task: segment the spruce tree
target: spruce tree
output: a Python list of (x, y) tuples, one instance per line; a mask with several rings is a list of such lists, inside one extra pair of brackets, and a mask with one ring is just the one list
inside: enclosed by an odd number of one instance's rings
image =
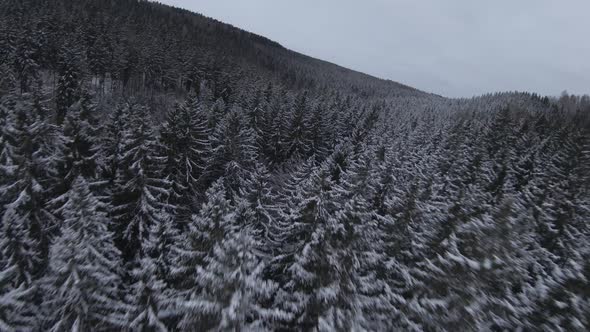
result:
[(328, 223), (333, 216), (334, 210), (331, 191), (333, 187), (328, 170), (324, 167), (314, 172), (311, 178), (304, 185), (301, 200), (291, 214), (292, 226), (284, 237), (285, 244), (282, 254), (276, 257), (272, 263), (272, 271), (276, 271), (277, 275), (271, 275), (271, 279), (279, 281), (280, 287), (275, 298), (275, 305), (287, 314), (286, 319), (282, 320), (279, 325), (285, 328), (299, 327), (305, 329), (313, 329), (318, 327), (320, 317), (327, 310), (328, 294), (321, 290), (329, 288), (331, 284), (327, 248), (329, 239), (326, 238)]
[(276, 248), (278, 244), (273, 237), (273, 227), (276, 223), (278, 205), (275, 204), (280, 201), (272, 189), (271, 176), (267, 169), (262, 164), (257, 164), (249, 179), (246, 179), (243, 187), (240, 191), (240, 199), (247, 211), (244, 219), (241, 223), (250, 231), (251, 235), (260, 245), (260, 251), (272, 252), (273, 248)]
[(58, 155), (52, 147), (52, 138), (53, 128), (44, 121), (36, 110), (35, 105), (29, 98), (25, 97), (12, 105), (8, 119), (4, 129), (4, 137), (1, 169), (6, 176), (0, 189), (0, 200), (3, 204), (3, 226), (24, 230), (28, 233), (27, 245), (32, 245), (26, 251), (37, 258), (30, 257), (30, 262), (41, 258), (41, 264), (36, 264), (26, 271), (27, 275), (31, 276), (42, 269), (46, 261), (50, 239), (56, 231), (56, 219), (48, 208), (49, 195), (52, 193)]
[[(96, 187), (103, 183), (98, 179), (103, 162), (101, 152), (100, 139), (95, 105), (90, 95), (87, 91), (83, 91), (82, 97), (73, 105), (71, 106), (64, 122), (62, 131), (63, 137), (63, 142), (60, 146), (59, 154), (61, 157), (58, 164), (58, 174), (56, 182), (54, 186), (53, 196), (59, 196), (51, 201), (51, 207), (55, 214), (59, 215), (58, 211), (64, 203), (59, 198), (70, 189), (73, 182), (79, 175), (88, 180), (90, 185)], [(104, 192), (107, 186), (101, 186)]]
[(177, 275), (172, 272), (177, 267), (173, 266), (177, 263), (175, 260), (182, 247), (182, 242), (187, 240), (180, 235), (174, 221), (168, 215), (162, 215), (155, 219), (153, 224), (150, 227), (148, 237), (142, 245), (144, 249), (144, 255), (151, 258), (156, 269), (155, 272), (158, 278), (169, 284), (175, 283)]
[(130, 287), (127, 293), (126, 300), (128, 310), (124, 317), (125, 327), (135, 331), (155, 331), (160, 332), (169, 331), (170, 327), (168, 322), (174, 318), (174, 306), (171, 294), (164, 281), (158, 276), (157, 267), (154, 260), (149, 257), (139, 259), (138, 266), (131, 271), (131, 276), (135, 281)]
[(34, 296), (35, 288), (23, 283), (17, 287), (13, 286), (17, 269), (15, 266), (11, 267), (2, 266), (2, 272), (0, 275), (0, 328), (4, 331), (33, 331), (38, 325), (36, 314), (36, 306), (33, 300)]
[(120, 300), (120, 253), (114, 245), (112, 233), (108, 229), (109, 222), (105, 214), (100, 208), (100, 202), (92, 193), (85, 179), (79, 176), (74, 181), (70, 190), (65, 194), (66, 202), (62, 209), (64, 219), (61, 234), (51, 245), (49, 270), (41, 282), (44, 296), (43, 307), (45, 327), (53, 331), (70, 330), (82, 330), (121, 327), (120, 316), (122, 308)]
[(265, 128), (262, 139), (263, 140), (262, 151), (271, 165), (281, 164), (284, 161), (285, 153), (283, 149), (283, 133), (286, 127), (286, 109), (287, 100), (286, 91), (282, 90), (277, 93), (272, 95), (270, 99), (268, 109), (264, 117), (264, 128)]
[(138, 254), (142, 258), (145, 254), (144, 245), (148, 240), (150, 228), (153, 224), (162, 223), (169, 211), (168, 201), (170, 190), (170, 182), (162, 176), (165, 158), (160, 155), (161, 148), (150, 123), (149, 116), (146, 109), (137, 105), (130, 104), (126, 106), (128, 114), (128, 123), (122, 136), (118, 168), (113, 190), (114, 220), (118, 244), (126, 259), (131, 259)]
[(119, 105), (110, 113), (105, 125), (101, 139), (101, 154), (104, 158), (104, 160), (101, 164), (101, 176), (113, 183), (116, 177), (118, 168), (121, 163), (121, 151), (123, 136), (124, 135), (129, 122), (129, 105), (125, 104), (123, 105)]
[(175, 214), (178, 223), (184, 228), (190, 220), (190, 216), (197, 208), (197, 199), (201, 197), (200, 186), (200, 181), (204, 172), (210, 152), (209, 132), (204, 111), (195, 96), (190, 96), (183, 104), (175, 106), (173, 110), (169, 112), (161, 131), (162, 141), (167, 159), (165, 173), (170, 176), (172, 191), (169, 203), (176, 209)]
[(13, 206), (8, 206), (6, 211), (3, 210), (2, 225), (0, 232), (0, 283), (0, 326), (2, 330), (11, 331), (30, 331), (37, 327), (36, 306), (33, 300), (35, 295), (34, 278), (40, 262), (39, 247), (38, 242), (32, 239), (26, 221)]
[(307, 157), (313, 148), (309, 133), (309, 126), (307, 117), (308, 109), (307, 94), (301, 94), (297, 99), (294, 104), (285, 139), (283, 140), (284, 148), (288, 157), (296, 159)]
[(217, 99), (210, 108), (208, 114), (208, 125), (210, 130), (214, 131), (222, 120), (227, 114), (227, 106), (223, 99)]
[(223, 241), (215, 245), (212, 253), (207, 259), (206, 267), (198, 269), (197, 281), (203, 290), (200, 297), (191, 302), (190, 306), (203, 317), (200, 328), (204, 330), (237, 330), (242, 328), (256, 330), (266, 330), (271, 328), (274, 321), (284, 317), (283, 312), (264, 307), (273, 296), (276, 288), (275, 284), (262, 278), (263, 265), (252, 250), (255, 240), (244, 231), (231, 231), (226, 234)]
[(227, 191), (221, 178), (213, 184), (207, 191), (206, 196), (207, 200), (202, 206), (198, 214), (193, 216), (186, 239), (182, 242), (172, 265), (172, 272), (178, 282), (175, 287), (178, 291), (176, 300), (182, 316), (179, 322), (179, 329), (193, 329), (200, 328), (203, 316), (190, 304), (202, 295), (202, 288), (198, 282), (198, 269), (207, 266), (206, 258), (209, 257), (215, 245), (221, 242), (227, 232), (231, 229), (233, 205), (226, 197)]
[(20, 93), (30, 92), (34, 82), (38, 78), (40, 66), (39, 62), (40, 48), (40, 33), (35, 32), (30, 29), (21, 29), (17, 34), (14, 44), (14, 54), (12, 58), (14, 71), (20, 84)]
[(65, 143), (66, 151), (64, 154), (67, 158), (65, 167), (64, 180), (72, 182), (78, 175), (88, 179), (92, 179), (96, 178), (99, 166), (102, 162), (102, 158), (100, 153), (98, 121), (96, 107), (89, 92), (84, 90), (81, 97), (75, 104), (71, 106), (63, 127), (63, 133), (65, 137)]
[(206, 177), (209, 181), (213, 181), (223, 176), (226, 182), (227, 188), (231, 191), (232, 195), (238, 195), (240, 186), (243, 186), (244, 181), (249, 175), (253, 168), (258, 155), (257, 152), (255, 138), (251, 128), (247, 127), (247, 122), (240, 109), (235, 108), (222, 119), (212, 136), (212, 153), (207, 163)]
[(80, 66), (80, 53), (71, 45), (66, 45), (60, 61), (59, 76), (56, 91), (56, 121), (58, 125), (62, 124), (66, 117), (68, 109), (71, 106), (80, 98), (80, 83), (82, 79), (82, 72)]
[(544, 270), (539, 273), (546, 291), (537, 300), (537, 306), (530, 316), (533, 323), (549, 329), (566, 327), (570, 329), (578, 329), (589, 324), (584, 312), (590, 307), (584, 296), (588, 293), (585, 287), (589, 272), (587, 262), (590, 252), (581, 245), (588, 237), (587, 227), (583, 221), (588, 217), (587, 206), (588, 187), (584, 180), (584, 167), (588, 167), (582, 161), (586, 160), (588, 152), (584, 147), (584, 136), (575, 131), (570, 133), (570, 129), (562, 128), (569, 133), (557, 138), (560, 150), (552, 156), (549, 163), (544, 165), (543, 175), (531, 190), (528, 199), (533, 208), (531, 223), (536, 226), (539, 250), (542, 254)]

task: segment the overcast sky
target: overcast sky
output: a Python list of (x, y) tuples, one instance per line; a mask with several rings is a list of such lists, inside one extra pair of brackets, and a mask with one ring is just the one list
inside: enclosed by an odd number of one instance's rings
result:
[(430, 92), (452, 97), (468, 97), (488, 92), (503, 91), (529, 91), (549, 95), (558, 95), (564, 90), (578, 94), (590, 94), (590, 0), (504, 0), (484, 1), (462, 0), (237, 0), (159, 0), (164, 3), (192, 10), (269, 38), (293, 50), (376, 76), (393, 80)]

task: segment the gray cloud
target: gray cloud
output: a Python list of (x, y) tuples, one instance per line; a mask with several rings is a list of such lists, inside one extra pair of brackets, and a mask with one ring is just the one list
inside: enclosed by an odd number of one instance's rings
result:
[(590, 45), (588, 34), (590, 30), (590, 0), (506, 0), (484, 1), (462, 0), (367, 0), (363, 1), (341, 0), (247, 0), (160, 0), (164, 3), (189, 9), (270, 38), (293, 50), (373, 75), (398, 81), (426, 91), (454, 97), (467, 97), (488, 92), (520, 90), (556, 96), (563, 90), (578, 94), (590, 93)]

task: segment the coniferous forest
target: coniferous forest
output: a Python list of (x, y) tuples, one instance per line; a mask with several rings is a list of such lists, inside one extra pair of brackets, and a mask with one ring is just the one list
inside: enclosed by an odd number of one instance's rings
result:
[(267, 39), (185, 10), (139, 0), (2, 0), (0, 12), (0, 331), (533, 331), (582, 331), (590, 329), (590, 97), (578, 96), (545, 97), (527, 93), (508, 92), (469, 99), (447, 99), (387, 80), (382, 80), (293, 52)]

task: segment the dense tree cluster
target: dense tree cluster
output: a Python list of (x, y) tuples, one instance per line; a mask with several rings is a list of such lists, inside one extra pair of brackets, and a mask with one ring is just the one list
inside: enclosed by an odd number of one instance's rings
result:
[(13, 69), (14, 78), (19, 80), (22, 90), (27, 90), (43, 71), (50, 71), (52, 84), (62, 83), (58, 89), (63, 92), (56, 100), (61, 118), (67, 103), (75, 99), (76, 80), (83, 74), (93, 75), (92, 82), (100, 94), (116, 92), (135, 95), (140, 94), (152, 97), (159, 91), (200, 91), (204, 85), (213, 99), (237, 100), (251, 85), (266, 81), (279, 81), (291, 88), (315, 88), (327, 90), (339, 90), (366, 96), (413, 95), (420, 93), (414, 89), (391, 81), (380, 80), (287, 50), (280, 45), (265, 38), (187, 11), (142, 0), (83, 0), (79, 1), (59, 0), (7, 0), (0, 2), (0, 62)]
[[(0, 331), (132, 330), (136, 331), (329, 330), (588, 330), (590, 324), (590, 98), (565, 95), (558, 99), (522, 93), (504, 93), (469, 99), (447, 99), (351, 72), (290, 52), (269, 41), (188, 12), (142, 1), (6, 1), (0, 7), (0, 106)], [(221, 57), (228, 50), (240, 51), (232, 57)]]

